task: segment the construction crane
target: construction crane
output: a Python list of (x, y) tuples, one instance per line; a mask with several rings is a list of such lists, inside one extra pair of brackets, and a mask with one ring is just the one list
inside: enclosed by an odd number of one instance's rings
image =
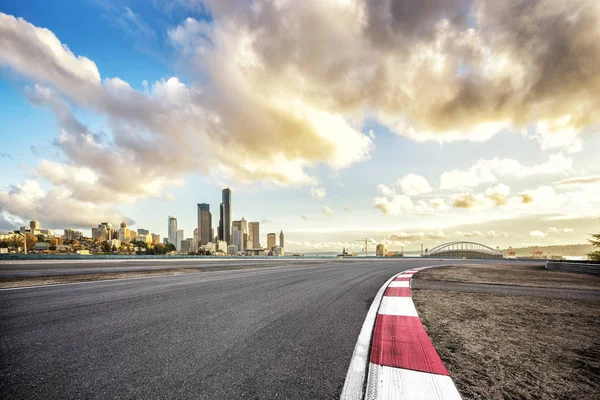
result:
[(365, 252), (365, 256), (368, 256), (368, 244), (372, 242), (373, 241), (367, 238), (366, 238), (363, 240), (355, 240), (362, 243), (364, 247), (363, 250)]

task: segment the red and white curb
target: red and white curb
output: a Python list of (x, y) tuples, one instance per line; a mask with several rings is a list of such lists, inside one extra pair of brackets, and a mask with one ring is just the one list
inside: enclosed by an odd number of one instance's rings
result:
[[(428, 336), (419, 318), (410, 294), (410, 282), (412, 275), (422, 268), (415, 268), (396, 275), (389, 279), (378, 292), (368, 313), (357, 341), (341, 396), (341, 400), (386, 399), (460, 400), (461, 397)], [(368, 364), (368, 374), (365, 372)]]

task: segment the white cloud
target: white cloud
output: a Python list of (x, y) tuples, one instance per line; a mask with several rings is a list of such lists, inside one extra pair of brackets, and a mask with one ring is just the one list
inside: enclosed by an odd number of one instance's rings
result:
[(314, 198), (321, 199), (325, 197), (326, 197), (326, 190), (322, 187), (313, 188), (315, 187), (311, 188), (311, 196)]
[(327, 206), (323, 206), (322, 209), (322, 213), (328, 217), (335, 217), (335, 214), (333, 210)]
[(533, 237), (543, 237), (547, 235), (543, 232), (538, 230), (534, 230), (529, 232), (529, 235)]
[(411, 173), (398, 180), (397, 184), (400, 188), (404, 194), (411, 196), (424, 194), (429, 193), (433, 190), (432, 189), (427, 180), (422, 176)]
[(572, 170), (573, 160), (565, 156), (561, 153), (551, 155), (546, 162), (539, 164), (528, 166), (523, 165), (516, 160), (507, 158), (501, 159), (497, 158), (486, 160), (480, 160), (475, 163), (467, 170), (456, 170), (445, 172), (440, 176), (440, 188), (443, 190), (450, 190), (467, 187), (475, 187), (485, 183), (493, 183), (498, 181), (498, 177), (505, 177), (522, 178), (531, 176), (548, 175), (554, 175), (568, 172)]

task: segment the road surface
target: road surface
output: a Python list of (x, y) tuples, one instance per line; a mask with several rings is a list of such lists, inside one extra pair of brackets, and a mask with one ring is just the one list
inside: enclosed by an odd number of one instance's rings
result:
[(379, 288), (392, 274), (417, 266), (441, 263), (434, 260), (375, 260), (371, 259), (317, 263), (313, 264), (144, 278), (0, 291), (0, 399), (53, 398), (111, 399), (116, 398), (172, 399), (335, 399), (339, 397), (354, 346), (368, 309)]

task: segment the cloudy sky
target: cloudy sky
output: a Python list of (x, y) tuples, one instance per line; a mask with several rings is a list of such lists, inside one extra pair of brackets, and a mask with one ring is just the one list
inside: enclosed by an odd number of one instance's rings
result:
[(368, 237), (393, 249), (427, 247), (447, 241), (468, 239), (494, 246), (582, 243), (600, 224), (600, 2), (585, 0), (493, 0), (370, 1), (364, 0), (294, 1), (290, 0), (52, 1), (2, 2), (0, 13), (0, 231), (9, 230), (35, 218), (45, 227), (90, 229), (102, 221), (123, 221), (166, 236), (168, 215), (175, 215), (188, 237), (195, 226), (197, 202), (210, 203), (216, 225), (222, 187), (233, 188), (233, 217), (262, 222), (261, 233), (285, 231), (287, 251), (339, 251), (343, 245), (360, 251), (359, 239)]

